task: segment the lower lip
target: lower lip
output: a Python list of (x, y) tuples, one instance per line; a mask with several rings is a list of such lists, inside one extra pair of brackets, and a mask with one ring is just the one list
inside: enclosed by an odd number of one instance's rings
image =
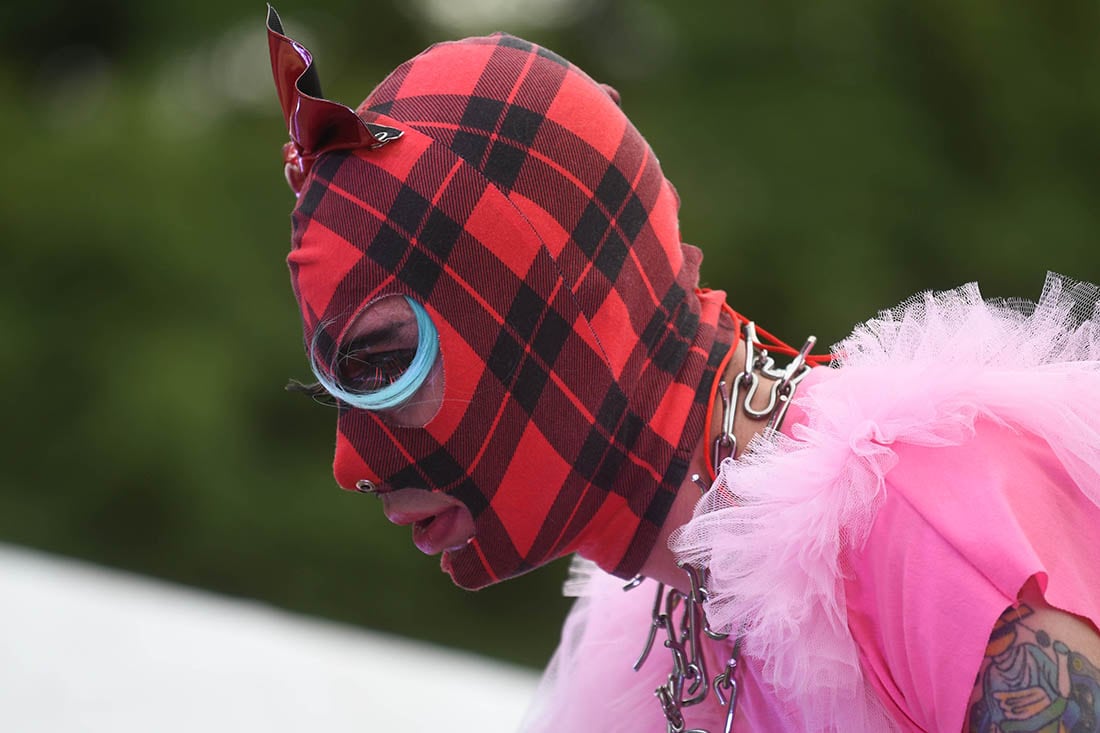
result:
[(434, 519), (425, 525), (418, 522), (413, 525), (412, 538), (414, 543), (420, 551), (428, 555), (435, 555), (450, 549), (454, 549), (464, 546), (465, 542), (456, 542), (450, 535), (452, 536), (461, 508), (455, 507), (436, 515)]

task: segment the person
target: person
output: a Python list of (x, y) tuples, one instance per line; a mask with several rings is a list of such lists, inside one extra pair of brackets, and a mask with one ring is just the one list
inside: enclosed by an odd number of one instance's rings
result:
[(572, 552), (581, 558), (570, 586), (582, 588), (525, 727), (541, 731), (1096, 731), (1100, 714), (1100, 565), (1089, 557), (1100, 520), (1100, 331), (1097, 287), (1051, 275), (1038, 303), (983, 301), (975, 285), (916, 298), (859, 326), (826, 357), (785, 346), (726, 305), (724, 292), (698, 288), (699, 250), (679, 241), (677, 195), (647, 143), (622, 112), (618, 94), (544, 47), (504, 34), (438, 44), (397, 68), (354, 110), (323, 98), (310, 52), (286, 36), (275, 11), (268, 13), (272, 68), (290, 139), (284, 149), (285, 175), (295, 195), (289, 265), (315, 384), (299, 387), (338, 404), (335, 476), (341, 487), (378, 495), (389, 520), (412, 526), (414, 542), (461, 586), (473, 589), (510, 578)]

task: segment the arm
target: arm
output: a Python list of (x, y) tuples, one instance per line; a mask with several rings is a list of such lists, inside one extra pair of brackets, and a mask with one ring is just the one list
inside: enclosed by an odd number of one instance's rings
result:
[(995, 624), (970, 700), (967, 730), (973, 733), (1013, 733), (1017, 732), (1056, 733), (1100, 733), (1100, 635), (1092, 625), (1078, 617), (1051, 607), (1046, 603), (1033, 580), (1021, 592), (1019, 605), (1007, 609)]

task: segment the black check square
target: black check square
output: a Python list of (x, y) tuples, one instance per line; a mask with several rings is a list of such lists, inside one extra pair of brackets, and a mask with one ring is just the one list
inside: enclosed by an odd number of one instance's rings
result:
[(688, 308), (680, 308), (676, 315), (675, 322), (676, 332), (683, 338), (692, 339), (697, 331), (699, 320), (698, 314)]
[(304, 220), (312, 217), (317, 207), (321, 202), (328, 189), (328, 184), (319, 180), (314, 178), (306, 189), (304, 194), (300, 198), (298, 202), (294, 217), (296, 221), (300, 218)]
[(629, 241), (633, 241), (646, 223), (648, 218), (645, 208), (637, 196), (632, 194), (617, 218), (617, 224)]
[[(712, 371), (717, 369), (725, 358), (726, 352), (726, 348), (717, 348), (718, 344), (716, 344), (716, 348), (712, 349), (708, 355), (706, 365), (708, 370)], [(726, 344), (724, 345), (727, 347), (730, 345)]]
[(646, 509), (644, 518), (652, 524), (656, 526), (662, 525), (667, 517), (673, 503), (674, 495), (671, 491), (667, 491), (662, 488), (658, 490)]
[(465, 469), (443, 448), (439, 448), (418, 462), (421, 469), (435, 485), (449, 485), (461, 479), (465, 474)]
[(610, 445), (607, 439), (603, 437), (598, 429), (593, 428), (589, 433), (574, 462), (574, 469), (587, 479), (591, 480), (599, 466)]
[(659, 307), (655, 310), (639, 338), (650, 352), (654, 351), (663, 335), (674, 311), (676, 311), (682, 302), (685, 292), (680, 286), (674, 283), (669, 288), (661, 300)]
[(394, 271), (406, 252), (409, 248), (409, 243), (407, 239), (387, 224), (383, 224), (376, 235), (367, 248), (366, 253), (369, 257), (388, 271)]
[(460, 122), (460, 126), (491, 132), (495, 130), (505, 103), (498, 100), (475, 96), (471, 96)]
[(626, 459), (625, 453), (616, 446), (611, 446), (605, 455), (592, 482), (600, 486), (611, 487), (615, 485), (615, 481)]
[(343, 163), (347, 158), (347, 154), (342, 152), (324, 155), (320, 157), (314, 166), (311, 173), (311, 182), (296, 207), (296, 216), (307, 218), (313, 215), (328, 189), (327, 183), (335, 177)]
[(425, 474), (418, 468), (417, 464), (409, 464), (395, 472), (385, 480), (389, 485), (396, 489), (425, 486), (426, 479)]
[(665, 327), (667, 322), (667, 314), (661, 307), (653, 313), (639, 337), (642, 344), (646, 347), (647, 351), (652, 352), (656, 347), (658, 342), (665, 331)]
[(613, 283), (617, 280), (629, 253), (627, 246), (617, 232), (610, 230), (595, 260), (596, 267)]
[(607, 217), (600, 211), (600, 207), (594, 202), (590, 202), (585, 209), (573, 231), (573, 239), (585, 254), (591, 259), (595, 253), (607, 230), (609, 222)]
[(490, 503), (485, 494), (476, 484), (472, 479), (466, 479), (449, 493), (459, 500), (469, 508), (472, 514), (475, 519), (489, 507)]
[(596, 198), (603, 203), (608, 212), (614, 215), (619, 209), (623, 202), (631, 191), (629, 183), (616, 166), (610, 165), (604, 175), (595, 192)]
[(511, 105), (505, 115), (500, 131), (502, 137), (509, 138), (529, 147), (532, 143), (544, 119), (542, 115), (517, 105)]
[(330, 181), (334, 180), (345, 162), (351, 154), (349, 151), (335, 151), (329, 154), (320, 156), (312, 169), (312, 175), (316, 178), (326, 181)]
[(429, 201), (424, 197), (408, 186), (403, 186), (396, 197), (387, 217), (411, 235), (417, 231), (429, 205)]
[(438, 279), (442, 273), (442, 268), (436, 263), (418, 250), (412, 248), (404, 265), (398, 273), (398, 278), (414, 289), (417, 294), (426, 300), (430, 295)]
[(688, 353), (690, 346), (690, 341), (680, 339), (670, 331), (667, 337), (653, 356), (653, 364), (667, 373), (676, 374)]
[(598, 424), (604, 427), (609, 435), (614, 433), (621, 417), (628, 406), (628, 399), (618, 385), (613, 385), (604, 399), (596, 415)]
[(488, 137), (484, 135), (460, 130), (456, 133), (451, 147), (452, 151), (471, 165), (479, 167), (488, 145)]
[(632, 412), (628, 412), (615, 435), (616, 442), (628, 451), (633, 448), (645, 425), (645, 421)]
[(529, 414), (533, 413), (548, 379), (548, 373), (537, 364), (536, 360), (527, 358), (519, 372), (512, 389), (512, 395), (523, 409)]
[(483, 170), (484, 175), (503, 189), (509, 190), (513, 185), (527, 156), (526, 151), (503, 142), (499, 141), (493, 145)]
[(662, 478), (662, 485), (672, 487), (677, 487), (681, 485), (688, 472), (689, 466), (689, 458), (678, 455), (674, 455), (669, 464)]
[(523, 355), (523, 348), (503, 329), (499, 334), (486, 362), (487, 367), (507, 389), (511, 382), (514, 373)]
[(423, 244), (443, 261), (446, 260), (457, 241), (462, 229), (458, 223), (436, 208), (430, 215), (418, 239)]
[(523, 341), (529, 341), (542, 314), (546, 307), (545, 300), (526, 283), (521, 283), (519, 288), (506, 316), (505, 320), (516, 332)]
[(555, 311), (552, 309), (547, 311), (541, 325), (532, 342), (532, 349), (544, 362), (548, 367), (552, 367), (555, 362), (565, 343), (572, 333), (571, 325)]

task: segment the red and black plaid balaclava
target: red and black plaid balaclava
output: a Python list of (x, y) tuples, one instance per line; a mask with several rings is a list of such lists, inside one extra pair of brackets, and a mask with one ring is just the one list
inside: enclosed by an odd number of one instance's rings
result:
[(385, 295), (406, 295), (424, 306), (438, 330), (444, 379), (443, 401), (437, 414), (422, 428), (399, 427), (368, 411), (340, 405), (334, 475), (345, 489), (364, 478), (393, 488), (414, 487), (451, 494), (470, 508), (477, 533), (468, 547), (445, 553), (442, 563), (457, 585), (474, 589), (514, 576), (575, 550), (622, 578), (634, 575), (646, 560), (701, 437), (710, 385), (734, 338), (733, 320), (722, 311), (724, 292), (697, 290), (700, 252), (679, 242), (677, 197), (645, 140), (623, 114), (609, 90), (551, 51), (504, 33), (436, 45), (394, 70), (356, 111), (322, 99), (310, 54), (284, 34), (273, 10), (268, 22), (273, 68), (292, 141), (285, 149), (289, 182), (299, 195), (292, 219), (291, 277), (302, 314), (306, 344), (318, 364), (329, 364), (347, 328), (364, 306)]

